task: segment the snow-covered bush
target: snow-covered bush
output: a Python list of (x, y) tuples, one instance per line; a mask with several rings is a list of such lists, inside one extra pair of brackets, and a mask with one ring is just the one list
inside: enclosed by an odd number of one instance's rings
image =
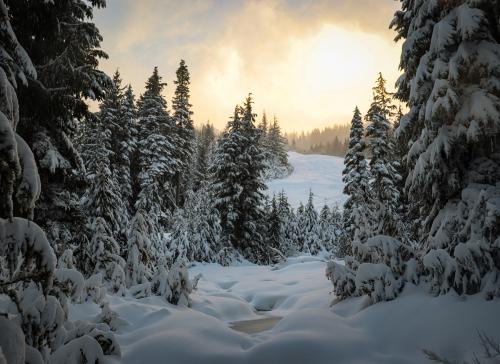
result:
[(167, 280), (168, 287), (165, 293), (165, 297), (167, 301), (173, 304), (183, 306), (189, 306), (190, 304), (189, 294), (193, 291), (193, 285), (189, 278), (187, 267), (183, 259), (175, 261), (168, 273)]
[(85, 280), (84, 291), (82, 298), (85, 300), (90, 299), (94, 302), (98, 304), (102, 303), (106, 295), (106, 289), (103, 285), (103, 277), (101, 273), (98, 273), (91, 276)]
[(99, 323), (103, 323), (107, 324), (112, 331), (116, 331), (119, 327), (127, 324), (126, 321), (120, 318), (117, 312), (113, 311), (110, 307), (108, 302), (103, 302), (101, 305), (101, 313), (95, 318), (94, 322)]
[(356, 290), (355, 277), (355, 273), (348, 267), (344, 265), (337, 263), (333, 261), (327, 262), (326, 274), (327, 278), (331, 281), (334, 287), (334, 292), (337, 298), (343, 299), (354, 295)]
[(387, 265), (380, 263), (376, 264), (370, 263), (361, 263), (357, 269), (355, 279), (357, 295), (362, 295), (367, 294), (370, 298), (372, 303), (383, 301), (391, 300), (397, 297), (402, 287), (402, 283), (400, 279), (396, 279), (391, 269)]

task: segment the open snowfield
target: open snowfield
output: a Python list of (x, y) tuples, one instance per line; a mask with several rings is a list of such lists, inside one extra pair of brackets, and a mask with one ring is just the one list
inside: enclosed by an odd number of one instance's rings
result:
[(294, 169), (293, 173), (286, 178), (270, 181), (268, 185), (267, 195), (271, 196), (284, 190), (292, 207), (297, 208), (301, 202), (306, 203), (310, 189), (312, 189), (314, 196), (314, 205), (319, 211), (325, 202), (330, 206), (336, 203), (341, 207), (347, 197), (343, 193), (342, 171), (344, 167), (343, 162), (343, 158), (333, 156), (309, 154), (307, 155), (294, 152), (288, 152), (289, 160)]
[[(109, 361), (134, 364), (151, 363), (212, 363), (216, 364), (233, 363), (263, 364), (294, 363), (423, 363), (428, 362), (420, 349), (427, 348), (454, 359), (472, 359), (472, 352), (481, 353), (481, 348), (475, 330), (482, 330), (498, 338), (500, 331), (500, 301), (487, 301), (478, 296), (460, 298), (453, 294), (434, 298), (424, 293), (422, 288), (409, 287), (402, 296), (395, 301), (373, 305), (363, 309), (366, 301), (362, 298), (350, 299), (329, 307), (334, 297), (330, 294), (331, 286), (324, 276), (325, 262), (318, 258), (304, 256), (292, 259), (278, 269), (248, 265), (224, 267), (214, 264), (197, 264), (190, 269), (191, 274), (203, 273), (191, 308), (181, 308), (168, 304), (157, 296), (138, 300), (133, 298), (109, 296), (111, 307), (128, 323), (120, 327), (116, 335), (122, 347), (122, 358)], [(94, 304), (87, 303), (71, 307), (71, 318), (91, 318), (98, 314), (99, 308)], [(234, 329), (252, 331), (248, 334)]]

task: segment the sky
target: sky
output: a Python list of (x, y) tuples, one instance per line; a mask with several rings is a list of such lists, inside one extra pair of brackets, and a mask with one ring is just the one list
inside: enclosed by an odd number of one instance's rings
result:
[(391, 90), (400, 73), (398, 69), (401, 45), (393, 42), (395, 34), (388, 26), (399, 3), (392, 0), (133, 0), (107, 0), (107, 8), (96, 10), (94, 19), (104, 38), (102, 48), (109, 54), (109, 59), (101, 61), (101, 68), (110, 75), (118, 68), (125, 84), (131, 83), (137, 96), (143, 92), (146, 79), (151, 75), (154, 66), (158, 66), (164, 82), (168, 84), (164, 93), (170, 103), (174, 88), (175, 72), (181, 59), (186, 60), (191, 76), (191, 101), (194, 113), (193, 118), (198, 125), (209, 121), (222, 130), (232, 113), (236, 104), (241, 104), (249, 93), (253, 93), (255, 110), (259, 120), (264, 110), (270, 116), (276, 115), (283, 129), (287, 131), (301, 131), (349, 122), (356, 104), (364, 113), (371, 102), (372, 88), (378, 73), (382, 72)]

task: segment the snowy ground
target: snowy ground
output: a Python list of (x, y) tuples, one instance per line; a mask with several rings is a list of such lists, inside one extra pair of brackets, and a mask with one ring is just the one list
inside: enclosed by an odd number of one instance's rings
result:
[(267, 195), (271, 196), (278, 193), (283, 189), (287, 195), (290, 203), (293, 208), (297, 208), (300, 202), (306, 203), (311, 188), (314, 195), (314, 201), (315, 207), (319, 210), (326, 203), (330, 205), (337, 203), (342, 206), (346, 198), (342, 193), (343, 187), (342, 177), (343, 163), (343, 158), (323, 155), (306, 155), (293, 152), (289, 152), (289, 160), (294, 168), (293, 173), (286, 178), (272, 181), (268, 183)]
[[(222, 267), (215, 264), (198, 264), (191, 268), (191, 274), (203, 273), (198, 290), (193, 296), (192, 308), (179, 308), (166, 303), (161, 298), (153, 297), (139, 300), (128, 297), (109, 296), (111, 306), (128, 324), (120, 327), (117, 337), (122, 347), (122, 358), (116, 362), (131, 363), (249, 363), (269, 364), (290, 363), (421, 363), (426, 361), (421, 349), (426, 348), (455, 359), (472, 359), (472, 352), (482, 353), (475, 330), (482, 330), (498, 338), (500, 323), (500, 304), (498, 300), (489, 302), (478, 296), (463, 299), (452, 294), (435, 298), (424, 293), (422, 288), (411, 287), (397, 300), (364, 308), (366, 301), (362, 298), (351, 299), (329, 307), (333, 298), (330, 283), (324, 278), (325, 262), (315, 258), (305, 256), (292, 259), (279, 269), (249, 265)], [(252, 334), (248, 334), (232, 329), (239, 321), (258, 320), (273, 318), (269, 330)], [(93, 304), (88, 303), (71, 307), (72, 318), (92, 318), (100, 310)]]
[[(325, 262), (319, 258), (303, 256), (291, 259), (279, 269), (248, 264), (224, 268), (215, 264), (197, 264), (190, 269), (191, 276), (202, 272), (197, 291), (192, 295), (193, 303), (191, 308), (180, 308), (169, 304), (159, 297), (139, 298), (109, 296), (110, 306), (128, 323), (120, 327), (116, 335), (122, 349), (122, 358), (108, 361), (134, 364), (145, 363), (199, 364), (212, 363), (279, 364), (368, 363), (428, 363), (421, 350), (425, 348), (452, 359), (471, 360), (473, 353), (482, 353), (476, 331), (481, 330), (500, 340), (500, 300), (486, 301), (480, 296), (461, 298), (452, 293), (436, 298), (427, 295), (425, 287), (408, 287), (397, 300), (367, 307), (365, 298), (350, 299), (329, 307), (335, 297), (331, 294), (331, 284), (325, 277)], [(341, 176), (342, 159), (334, 157), (290, 153), (290, 159), (296, 170), (290, 177), (270, 183), (271, 191), (285, 190), (294, 206), (307, 198), (309, 187), (316, 193), (316, 205), (321, 206), (325, 201), (343, 203)], [(92, 319), (101, 311), (93, 302), (71, 306), (70, 313), (72, 319)]]

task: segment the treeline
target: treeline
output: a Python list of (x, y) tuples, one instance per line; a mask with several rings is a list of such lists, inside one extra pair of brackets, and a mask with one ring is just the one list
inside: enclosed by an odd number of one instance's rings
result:
[[(345, 256), (345, 265), (330, 262), (327, 272), (338, 298), (367, 295), (372, 303), (396, 298), (406, 285), (421, 284), (433, 294), (438, 295), (452, 291), (460, 295), (482, 294), (487, 300), (500, 296), (500, 184), (500, 92), (496, 84), (500, 83), (499, 1), (445, 3), (425, 1), (420, 2), (403, 2), (403, 9), (396, 13), (392, 25), (398, 33), (397, 39), (404, 39), (401, 67), (403, 74), (399, 79), (395, 96), (387, 92), (384, 80), (380, 74), (374, 89), (373, 101), (365, 116), (366, 128), (357, 107), (352, 118), (349, 146), (345, 159), (344, 182), (348, 199), (344, 207), (344, 222), (345, 238), (341, 238), (340, 253)], [(405, 103), (409, 110), (404, 116), (394, 108), (393, 97)], [(365, 158), (366, 149), (370, 158), (369, 163)]]
[(316, 128), (309, 132), (299, 132), (284, 133), (287, 139), (291, 150), (307, 154), (307, 153), (333, 155), (336, 156), (344, 156), (347, 149), (347, 146), (349, 134), (349, 125), (337, 125), (320, 129)]

